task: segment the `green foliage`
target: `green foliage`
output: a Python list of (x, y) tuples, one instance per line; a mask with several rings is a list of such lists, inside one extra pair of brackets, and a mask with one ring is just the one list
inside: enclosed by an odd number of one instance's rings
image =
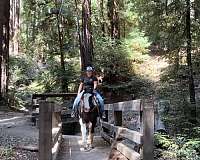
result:
[[(75, 70), (76, 66), (75, 62), (71, 61), (66, 64), (66, 69), (64, 74), (62, 71), (59, 62), (54, 60), (55, 59), (49, 59), (47, 64), (42, 64), (35, 62), (28, 57), (30, 56), (22, 55), (19, 57), (11, 57), (10, 62), (10, 75), (11, 73), (9, 89), (10, 105), (12, 105), (18, 107), (22, 107), (27, 104), (31, 102), (31, 96), (33, 93), (54, 92), (59, 92), (60, 90), (60, 84), (61, 78), (65, 77), (64, 78), (68, 85), (71, 85), (77, 77), (77, 73)], [(73, 88), (70, 89), (73, 90)]]
[(11, 83), (16, 85), (18, 86), (22, 85), (26, 83), (28, 84), (30, 80), (35, 78), (36, 74), (37, 66), (37, 64), (33, 62), (30, 58), (25, 55), (20, 55), (20, 57), (10, 57), (10, 67), (11, 79)]
[[(64, 74), (59, 64), (59, 62), (55, 61), (49, 61), (48, 65), (47, 63), (47, 68), (46, 68), (42, 70), (38, 73), (38, 82), (39, 84), (44, 86), (44, 91), (47, 92), (59, 92), (61, 89), (60, 83), (62, 78), (64, 78), (64, 79), (67, 83), (69, 85), (74, 82), (77, 78), (78, 77), (78, 73), (79, 72), (75, 71), (75, 67), (76, 67), (74, 63), (70, 63), (66, 64), (65, 72)], [(73, 90), (73, 88), (70, 89)]]
[(155, 146), (156, 146), (162, 149), (166, 149), (170, 148), (177, 149), (178, 147), (178, 146), (174, 144), (174, 140), (170, 139), (169, 135), (165, 135), (158, 133), (156, 134), (155, 135)]
[[(113, 91), (116, 95), (124, 93), (125, 94), (135, 94), (135, 96), (143, 95), (144, 94), (149, 95), (152, 91), (151, 89), (152, 85), (150, 81), (140, 76), (137, 76), (133, 67), (134, 63), (133, 57), (139, 61), (143, 61), (146, 55), (144, 54), (148, 51), (146, 49), (148, 45), (148, 41), (145, 37), (139, 36), (141, 35), (137, 29), (136, 34), (132, 33), (130, 37), (118, 43), (110, 38), (107, 37), (96, 39), (94, 48), (95, 60), (94, 60), (97, 71), (102, 72), (104, 76), (104, 82), (103, 86), (106, 91)], [(137, 49), (134, 45), (137, 40)]]
[(186, 137), (179, 135), (178, 137), (174, 138), (170, 137), (170, 136), (157, 133), (156, 135), (155, 133), (155, 146), (158, 148), (162, 149), (163, 151), (159, 158), (172, 159), (191, 160), (199, 160), (200, 158), (199, 153), (200, 155), (200, 149), (199, 151), (200, 145), (200, 139), (189, 139)]
[(197, 153), (200, 153), (200, 139), (192, 139), (190, 140), (184, 144), (182, 148), (185, 149), (195, 150)]
[(19, 57), (10, 57), (10, 79), (9, 92), (9, 96), (10, 102), (9, 100), (10, 105), (18, 107), (23, 107), (27, 100), (31, 98), (31, 94), (34, 93), (26, 87), (29, 86), (37, 76), (38, 67), (36, 63), (28, 57), (26, 55), (22, 55)]
[(123, 44), (126, 49), (126, 53), (127, 51), (128, 53), (131, 57), (133, 59), (136, 61), (140, 61), (139, 62), (144, 60), (148, 58), (148, 54), (146, 54), (150, 51), (148, 49), (150, 45), (150, 43), (148, 39), (144, 34), (145, 33), (140, 32), (137, 28), (135, 29), (134, 29), (124, 41), (124, 44)]
[(14, 151), (10, 148), (0, 148), (0, 157), (3, 159), (10, 159), (10, 156), (11, 158), (14, 154)]
[(123, 45), (120, 45), (116, 44), (116, 42), (109, 38), (100, 38), (96, 41), (95, 46), (95, 51), (94, 49), (95, 57), (95, 66), (104, 72), (106, 75), (111, 74), (115, 74), (118, 78), (115, 82), (122, 80), (124, 77), (125, 81), (132, 72), (133, 74), (131, 63), (129, 56), (122, 46)]

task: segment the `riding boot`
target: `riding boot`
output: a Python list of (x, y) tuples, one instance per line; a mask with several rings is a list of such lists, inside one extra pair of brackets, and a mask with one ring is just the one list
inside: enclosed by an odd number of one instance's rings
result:
[(106, 117), (106, 115), (104, 111), (102, 114), (102, 119), (105, 119)]

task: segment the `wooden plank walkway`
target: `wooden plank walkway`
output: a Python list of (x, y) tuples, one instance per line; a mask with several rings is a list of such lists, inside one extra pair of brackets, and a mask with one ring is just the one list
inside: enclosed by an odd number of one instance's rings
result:
[(66, 135), (68, 136), (63, 136), (64, 140), (62, 144), (61, 145), (57, 160), (108, 160), (108, 158), (110, 151), (110, 145), (106, 142), (99, 136), (95, 136), (94, 139), (94, 146), (95, 148), (88, 152), (82, 151), (81, 141), (81, 137), (79, 136), (72, 136)]

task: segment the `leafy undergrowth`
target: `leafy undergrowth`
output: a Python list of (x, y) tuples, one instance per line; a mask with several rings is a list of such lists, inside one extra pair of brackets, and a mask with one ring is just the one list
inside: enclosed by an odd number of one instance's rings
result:
[(37, 155), (37, 153), (36, 152), (26, 151), (27, 150), (14, 149), (7, 147), (0, 147), (0, 159), (3, 160), (38, 160)]
[(156, 146), (155, 153), (155, 158), (159, 160), (200, 160), (200, 138), (196, 138), (199, 136), (195, 136), (192, 138), (188, 138), (187, 136), (183, 135), (179, 135), (175, 137), (171, 137), (168, 135), (163, 134), (159, 133), (156, 133), (155, 136), (155, 148)]
[(6, 159), (4, 160), (12, 160), (12, 158), (10, 158), (14, 156), (14, 151), (10, 148), (0, 148), (0, 157), (2, 160)]

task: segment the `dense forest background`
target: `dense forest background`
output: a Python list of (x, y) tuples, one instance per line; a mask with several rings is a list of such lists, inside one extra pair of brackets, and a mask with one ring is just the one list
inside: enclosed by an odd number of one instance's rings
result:
[(95, 67), (98, 77), (103, 77), (103, 83), (100, 90), (104, 93), (105, 98), (112, 102), (140, 98), (154, 99), (155, 100), (158, 111), (162, 113), (162, 119), (165, 124), (167, 134), (161, 133), (156, 133), (156, 145), (155, 156), (159, 159), (200, 160), (200, 129), (199, 125), (200, 75), (200, 1), (196, 0), (74, 0), (70, 1), (60, 0), (11, 0), (10, 2), (6, 0), (0, 0), (0, 61), (1, 69), (0, 73), (1, 99), (1, 108), (5, 109), (8, 104), (10, 107), (21, 108), (30, 104), (32, 93), (59, 92), (76, 92), (81, 72), (85, 66), (92, 64)]

